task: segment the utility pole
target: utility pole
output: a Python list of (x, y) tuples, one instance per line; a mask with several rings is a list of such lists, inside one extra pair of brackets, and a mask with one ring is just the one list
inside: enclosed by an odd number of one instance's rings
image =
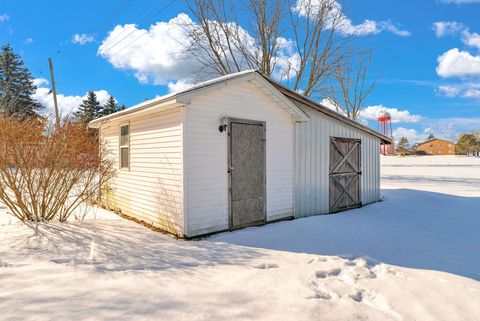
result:
[(48, 58), (49, 64), (50, 74), (52, 86), (52, 90), (54, 102), (55, 111), (56, 123), (56, 128), (59, 129), (60, 127), (60, 117), (58, 107), (56, 92), (55, 82), (54, 77), (53, 66), (51, 58)]

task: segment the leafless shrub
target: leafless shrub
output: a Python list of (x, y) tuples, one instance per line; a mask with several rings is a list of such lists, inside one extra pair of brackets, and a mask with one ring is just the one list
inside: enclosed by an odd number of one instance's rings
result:
[(65, 120), (60, 128), (54, 130), (45, 120), (39, 119), (28, 120), (21, 122), (11, 118), (0, 118), (0, 198), (17, 218), (23, 221), (47, 221), (55, 219), (65, 221), (75, 210), (79, 205), (95, 198), (104, 184), (113, 176), (113, 164), (104, 158), (105, 149), (101, 147), (95, 134), (85, 128), (85, 124), (76, 124)]

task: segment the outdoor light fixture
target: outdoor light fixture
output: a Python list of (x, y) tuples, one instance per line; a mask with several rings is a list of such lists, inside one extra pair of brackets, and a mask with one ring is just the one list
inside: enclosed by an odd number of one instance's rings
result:
[(218, 128), (219, 132), (221, 133), (225, 131), (226, 131), (228, 122), (228, 118), (226, 117), (222, 117), (220, 121), (220, 124)]

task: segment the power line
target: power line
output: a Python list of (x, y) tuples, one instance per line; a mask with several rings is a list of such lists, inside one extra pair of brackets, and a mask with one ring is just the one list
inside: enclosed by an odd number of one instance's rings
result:
[[(117, 17), (132, 4), (136, 0), (122, 0), (121, 2), (112, 8), (109, 12), (109, 13), (104, 16), (92, 27), (88, 29), (87, 34), (96, 34), (95, 30), (96, 32), (101, 27), (107, 23), (110, 19), (114, 19), (117, 15)], [(77, 52), (75, 49), (71, 49), (65, 56), (61, 50), (57, 50), (57, 54), (61, 54), (62, 55), (62, 59), (66, 60), (66, 59), (71, 57)]]
[[(152, 11), (153, 10), (155, 6), (151, 7), (142, 17), (142, 21), (139, 22), (139, 24), (142, 23), (142, 24), (146, 23), (150, 21), (158, 15), (162, 11), (166, 9), (175, 3), (176, 0), (172, 0), (165, 6), (161, 8), (149, 16), (147, 16), (148, 12)], [(108, 52), (121, 42), (137, 31), (140, 30), (135, 28), (134, 30), (130, 32), (121, 39), (120, 40), (116, 42), (106, 50), (102, 51), (102, 55)]]
[[(122, 51), (123, 50), (128, 47), (134, 42), (138, 40), (144, 36), (145, 34), (146, 33), (141, 33), (143, 34), (134, 39), (126, 45), (124, 46), (119, 50), (111, 54), (111, 55), (115, 55)], [(153, 19), (156, 16), (162, 11), (166, 9), (174, 3), (175, 3), (176, 0), (172, 0), (169, 4), (160, 10), (156, 12), (153, 16), (149, 18), (149, 20)], [(112, 46), (108, 51), (112, 49), (115, 46)], [(135, 31), (139, 30), (137, 29), (133, 30)], [(125, 36), (124, 40), (126, 38)], [(106, 52), (101, 52), (104, 53)], [(127, 36), (128, 38), (128, 35)]]
[[(113, 8), (110, 12), (97, 22), (97, 24), (91, 29), (96, 29), (104, 25), (104, 23), (109, 20), (113, 17), (118, 16), (134, 2), (136, 0), (122, 0), (119, 5)], [(101, 22), (104, 21), (106, 21), (105, 22)]]
[[(158, 4), (156, 4), (148, 9), (140, 18), (140, 20), (137, 20), (136, 24), (145, 24), (150, 22), (154, 18), (162, 12), (174, 4), (178, 0), (171, 0), (170, 2), (155, 11), (153, 11)], [(134, 30), (129, 32), (121, 39), (110, 46), (101, 53), (103, 54), (107, 53), (111, 50), (125, 39), (139, 30), (135, 28)], [(69, 76), (77, 74), (81, 69), (85, 63), (90, 63), (97, 56), (93, 56), (84, 63), (80, 65), (72, 71), (66, 74)], [(117, 54), (142, 37), (144, 34), (140, 36), (133, 40), (119, 50), (114, 53), (113, 55)], [(79, 77), (74, 79), (77, 81), (84, 76), (84, 74)], [(124, 33), (122, 33), (119, 35), (114, 37), (113, 39), (116, 39)]]

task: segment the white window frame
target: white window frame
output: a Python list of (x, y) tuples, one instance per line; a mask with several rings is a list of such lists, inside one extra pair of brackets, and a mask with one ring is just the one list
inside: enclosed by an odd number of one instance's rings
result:
[[(131, 127), (129, 122), (125, 122), (127, 123), (120, 124), (119, 129), (119, 169), (122, 170), (130, 170), (131, 157), (130, 156), (130, 143)], [(122, 167), (122, 149), (124, 149), (127, 148), (128, 150), (128, 166), (126, 167)], [(128, 126), (128, 140), (126, 145), (122, 145), (122, 127), (126, 127), (124, 126)]]

